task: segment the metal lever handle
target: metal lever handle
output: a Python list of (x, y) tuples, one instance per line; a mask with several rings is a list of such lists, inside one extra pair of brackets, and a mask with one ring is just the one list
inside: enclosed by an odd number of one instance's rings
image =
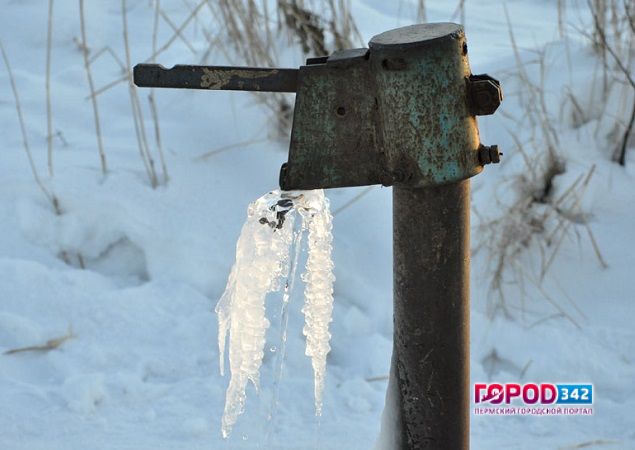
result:
[(280, 92), (296, 92), (298, 75), (298, 69), (263, 68), (216, 66), (176, 65), (169, 69), (157, 64), (139, 64), (134, 67), (133, 72), (134, 83), (139, 87), (176, 88), (197, 89)]

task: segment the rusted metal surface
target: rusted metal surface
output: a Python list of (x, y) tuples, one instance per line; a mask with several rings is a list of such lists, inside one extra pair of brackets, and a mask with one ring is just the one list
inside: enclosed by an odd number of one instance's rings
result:
[(134, 67), (133, 74), (134, 83), (140, 87), (179, 88), (194, 89), (227, 90), (277, 92), (296, 92), (297, 86), (297, 69), (286, 69), (274, 68), (268, 69), (244, 67), (177, 65), (169, 69), (157, 64), (139, 64)]
[(240, 67), (177, 65), (170, 69), (155, 64), (141, 64), (134, 67), (134, 81), (138, 86), (222, 90), (297, 92), (288, 162), (282, 168), (278, 179), (283, 190), (328, 188), (380, 184), (387, 186), (402, 185), (418, 188), (460, 181), (480, 172), (490, 156), (479, 152), (480, 145), (475, 115), (493, 113), (503, 98), (498, 81), (486, 75), (471, 75), (468, 62), (465, 36), (461, 26), (448, 23), (404, 27), (374, 36), (367, 48), (339, 51), (328, 57), (311, 58), (299, 69), (268, 69)]
[(393, 353), (389, 388), (397, 396), (392, 413), (394, 436), (391, 449), (467, 449), (469, 445), (469, 213), (470, 180), (422, 189), (414, 189), (398, 186), (393, 187), (393, 222), (394, 330)]
[(326, 63), (300, 67), (288, 162), (281, 171), (280, 185), (283, 190), (323, 188), (379, 184), (385, 162), (377, 147), (376, 106), (373, 94), (374, 88), (368, 75), (367, 49), (333, 54)]
[(382, 124), (381, 149), (387, 157), (387, 164), (396, 184), (420, 187), (455, 182), (473, 176), (481, 171), (476, 151), (479, 145), (479, 139), (476, 121), (468, 109), (466, 98), (465, 78), (471, 75), (467, 55), (463, 52), (465, 37), (461, 25), (444, 23), (406, 27), (380, 34), (370, 41), (371, 65), (376, 78), (379, 120)]
[[(312, 189), (377, 184), (422, 187), (454, 182), (471, 177), (483, 169), (477, 153), (480, 145), (476, 120), (471, 110), (472, 96), (479, 89), (487, 93), (487, 86), (479, 85), (471, 90), (467, 48), (462, 26), (444, 23), (409, 26), (381, 34), (370, 40), (369, 48), (337, 53), (326, 59), (300, 68), (292, 135), (288, 162), (281, 171), (280, 184), (283, 189)], [(475, 76), (484, 83), (491, 78), (485, 76)]]

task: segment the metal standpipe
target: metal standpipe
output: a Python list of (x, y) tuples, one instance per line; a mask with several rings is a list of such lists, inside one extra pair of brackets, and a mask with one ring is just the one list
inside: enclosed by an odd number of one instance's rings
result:
[(470, 180), (456, 183), (420, 189), (393, 187), (394, 344), (389, 387), (390, 395), (397, 396), (393, 401), (392, 449), (465, 449), (469, 447), (469, 225)]
[(469, 448), (469, 178), (481, 172), (486, 164), (499, 162), (498, 148), (481, 145), (475, 116), (493, 114), (503, 99), (499, 82), (488, 75), (472, 75), (468, 61), (468, 48), (462, 26), (450, 22), (407, 26), (373, 36), (367, 48), (341, 50), (329, 56), (309, 58), (303, 67), (292, 69), (177, 65), (170, 69), (155, 65), (140, 64), (133, 71), (137, 86), (272, 92), (296, 92), (296, 97), (288, 160), (280, 170), (279, 183), (282, 190), (321, 189), (379, 184), (393, 186), (394, 340), (390, 378), (381, 436), (384, 450), (419, 449), (463, 450)]
[(474, 110), (477, 105), (469, 100), (480, 88), (498, 90), (485, 76), (486, 86), (470, 84), (472, 78), (467, 58), (467, 46), (462, 28), (439, 24), (417, 32), (411, 28), (390, 31), (371, 39), (371, 61), (374, 51), (384, 70), (377, 70), (379, 107), (384, 150), (396, 160), (394, 172), (403, 171), (405, 176), (393, 182), (393, 281), (394, 285), (393, 314), (393, 352), (382, 434), (383, 444), (390, 449), (444, 449), (460, 450), (469, 448), (469, 247), (470, 176), (483, 170), (479, 153), (491, 150), (480, 145)]

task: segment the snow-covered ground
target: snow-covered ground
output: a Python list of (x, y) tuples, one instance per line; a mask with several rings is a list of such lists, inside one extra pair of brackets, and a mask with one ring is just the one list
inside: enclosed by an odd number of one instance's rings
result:
[[(247, 93), (156, 91), (169, 182), (152, 190), (138, 153), (127, 87), (122, 83), (99, 96), (103, 140), (110, 173), (101, 175), (92, 111), (80, 47), (79, 13), (76, 2), (54, 2), (51, 92), (54, 131), (53, 178), (47, 173), (45, 79), (47, 3), (1, 0), (0, 38), (11, 61), (35, 163), (47, 189), (58, 197), (63, 214), (57, 216), (34, 182), (24, 151), (7, 70), (0, 64), (0, 352), (36, 345), (72, 333), (56, 350), (0, 354), (0, 449), (167, 448), (371, 449), (378, 433), (391, 352), (391, 190), (377, 187), (357, 202), (338, 212), (361, 189), (328, 190), (334, 216), (335, 306), (321, 419), (315, 417), (311, 360), (304, 355), (302, 295), (291, 298), (286, 359), (277, 394), (278, 407), (272, 408), (280, 330), (280, 296), (268, 299), (269, 327), (259, 395), (249, 386), (246, 409), (228, 440), (221, 439), (220, 424), (228, 378), (219, 375), (215, 306), (222, 293), (234, 259), (235, 246), (249, 203), (275, 186), (288, 143), (268, 140), (268, 112)], [(487, 316), (492, 303), (490, 254), (481, 247), (472, 260), (472, 381), (592, 382), (596, 390), (593, 417), (472, 417), (472, 448), (635, 448), (633, 420), (635, 365), (635, 258), (634, 235), (635, 173), (631, 150), (624, 168), (610, 161), (606, 138), (613, 116), (626, 117), (633, 92), (616, 85), (604, 99), (592, 87), (597, 64), (587, 42), (570, 28), (566, 42), (558, 35), (556, 1), (506, 1), (519, 53), (533, 82), (540, 81), (535, 49), (544, 50), (544, 97), (550, 125), (555, 129), (567, 171), (553, 180), (555, 196), (563, 195), (575, 180), (596, 166), (578, 208), (609, 268), (601, 266), (583, 224), (572, 224), (540, 286), (527, 282), (522, 293), (509, 286), (507, 298), (511, 315)], [(501, 1), (467, 1), (465, 17), (473, 72), (501, 76), (507, 97), (497, 115), (479, 120), (483, 143), (500, 145), (505, 153), (501, 166), (488, 168), (473, 181), (473, 245), (476, 249), (486, 236), (478, 221), (499, 217), (515, 196), (519, 173), (527, 169), (509, 131), (526, 142), (534, 131), (528, 123), (516, 124), (510, 117), (523, 117), (522, 91)], [(124, 60), (120, 2), (86, 1), (87, 42), (93, 53), (106, 46)], [(415, 21), (415, 7), (405, 1), (355, 0), (351, 9), (364, 38)], [(131, 61), (142, 61), (151, 54), (153, 10), (150, 0), (128, 1)], [(119, 65), (106, 53), (92, 67), (97, 87), (121, 77)], [(158, 60), (164, 64), (196, 63), (200, 60), (178, 39)], [(539, 246), (531, 244), (519, 259), (529, 279), (540, 277)], [(448, 21), (458, 2), (427, 1), (429, 21)], [(177, 25), (188, 17), (187, 1), (163, 0), (161, 6)], [(571, 90), (589, 115), (574, 128), (565, 97)], [(195, 21), (182, 32), (200, 53), (208, 46)], [(589, 24), (585, 10), (569, 6), (566, 19), (573, 25)], [(200, 160), (199, 154), (247, 140), (251, 142)], [(166, 42), (173, 33), (162, 21), (158, 41)], [(152, 116), (145, 110), (147, 137), (153, 142)], [(299, 65), (301, 57), (287, 52), (287, 65)], [(536, 149), (526, 143), (529, 158), (536, 157)], [(138, 91), (145, 109), (148, 91)], [(199, 20), (210, 22), (209, 13), (202, 12)]]

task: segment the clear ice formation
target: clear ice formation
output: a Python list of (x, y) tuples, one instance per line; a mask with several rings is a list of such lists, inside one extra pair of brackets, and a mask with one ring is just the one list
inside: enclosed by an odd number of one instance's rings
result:
[(246, 398), (245, 390), (249, 380), (259, 390), (259, 372), (264, 355), (265, 335), (269, 322), (265, 315), (265, 299), (267, 294), (284, 289), (283, 303), (289, 300), (295, 270), (291, 270), (290, 256), (292, 247), (299, 245), (301, 238), (293, 228), (299, 213), (302, 233), (308, 233), (308, 254), (306, 269), (301, 278), (305, 283), (305, 301), (302, 311), (305, 317), (303, 332), (306, 338), (306, 355), (311, 358), (314, 375), (315, 415), (321, 415), (327, 354), (330, 350), (329, 325), (331, 321), (333, 306), (333, 265), (331, 257), (332, 244), (332, 218), (329, 208), (329, 203), (322, 190), (281, 192), (277, 190), (268, 193), (249, 205), (247, 220), (242, 229), (236, 248), (236, 259), (223, 294), (216, 307), (219, 325), (218, 338), (221, 375), (225, 370), (225, 344), (229, 339), (229, 364), (231, 376), (227, 392), (221, 430), (224, 438), (228, 437), (238, 417), (244, 410)]
[(314, 391), (316, 415), (321, 415), (322, 407), (322, 396), (326, 367), (326, 358), (331, 348), (329, 344), (330, 339), (329, 324), (332, 320), (333, 302), (333, 285), (334, 279), (331, 255), (332, 229), (332, 217), (328, 208), (328, 203), (321, 189), (318, 194), (306, 199), (307, 208), (300, 208), (299, 212), (308, 227), (308, 259), (306, 265), (306, 270), (301, 277), (305, 284), (305, 302), (302, 311), (305, 317), (305, 325), (302, 332), (306, 337), (306, 349), (305, 354), (311, 358), (314, 375)]

